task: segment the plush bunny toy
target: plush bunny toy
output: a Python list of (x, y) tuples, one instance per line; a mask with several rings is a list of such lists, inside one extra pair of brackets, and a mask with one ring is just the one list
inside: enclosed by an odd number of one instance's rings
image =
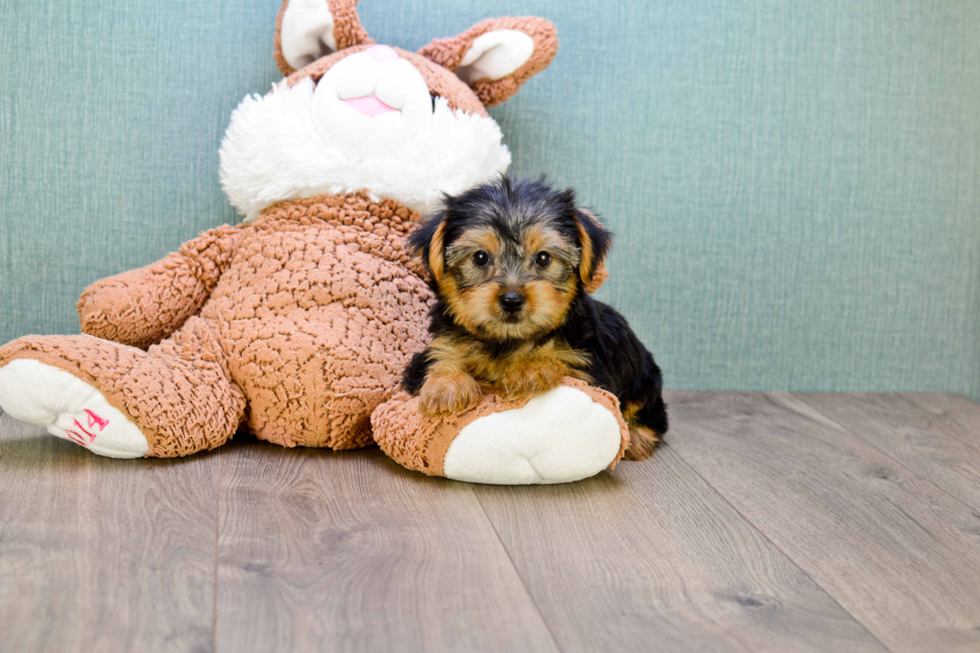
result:
[(274, 57), (286, 78), (264, 97), (247, 97), (233, 114), (220, 152), (222, 184), (231, 202), (245, 217), (243, 224), (209, 230), (155, 264), (98, 281), (84, 291), (78, 305), (83, 336), (25, 336), (0, 348), (0, 405), (6, 412), (107, 457), (180, 457), (224, 444), (243, 423), (259, 438), (279, 445), (348, 449), (378, 442), (398, 463), (425, 473), (487, 483), (541, 483), (577, 480), (595, 474), (620, 459), (628, 437), (614, 396), (574, 380), (531, 401), (508, 405), (492, 395), (467, 413), (435, 421), (418, 415), (415, 400), (398, 392), (400, 376), (410, 356), (427, 345), (427, 309), (432, 300), (420, 262), (408, 253), (403, 240), (422, 215), (435, 209), (444, 193), (456, 193), (504, 172), (511, 160), (498, 126), (484, 109), (512, 97), (528, 78), (547, 67), (558, 48), (554, 25), (537, 17), (488, 19), (454, 38), (435, 40), (416, 53), (373, 43), (357, 19), (355, 0), (285, 0), (277, 22)]

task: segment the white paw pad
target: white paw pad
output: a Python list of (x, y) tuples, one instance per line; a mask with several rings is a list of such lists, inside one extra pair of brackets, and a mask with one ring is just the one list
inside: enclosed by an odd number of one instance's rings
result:
[(115, 458), (136, 458), (145, 456), (149, 448), (146, 438), (137, 426), (118, 410), (110, 405), (100, 391), (70, 374), (52, 366), (30, 359), (16, 359), (0, 369), (0, 408), (16, 419), (43, 427), (52, 435), (75, 442), (98, 455)]
[(618, 453), (621, 445), (621, 434), (616, 415), (581, 391), (564, 385), (531, 400), (521, 408), (503, 411), (479, 418), (462, 429), (447, 451), (444, 463), (444, 473), (448, 478), (470, 482), (506, 485), (563, 483), (591, 477), (609, 466)]

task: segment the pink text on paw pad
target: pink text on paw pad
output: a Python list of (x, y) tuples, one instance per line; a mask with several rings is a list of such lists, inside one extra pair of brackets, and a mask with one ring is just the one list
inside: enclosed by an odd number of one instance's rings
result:
[(96, 414), (92, 411), (88, 409), (85, 409), (85, 413), (87, 414), (88, 418), (88, 425), (90, 428), (96, 425), (98, 425), (100, 431), (104, 430), (105, 427), (109, 424), (109, 420), (106, 419)]

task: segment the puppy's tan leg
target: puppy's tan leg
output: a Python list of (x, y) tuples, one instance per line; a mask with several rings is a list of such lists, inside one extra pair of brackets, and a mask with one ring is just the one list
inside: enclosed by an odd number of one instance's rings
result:
[(497, 384), (497, 391), (505, 400), (514, 401), (542, 394), (560, 385), (562, 378), (570, 373), (567, 367), (559, 362), (539, 359), (525, 359), (510, 365), (502, 375)]
[(587, 365), (587, 356), (563, 344), (553, 341), (539, 347), (529, 347), (496, 364), (501, 370), (495, 384), (497, 392), (506, 400), (512, 401), (540, 395), (560, 385), (563, 377), (572, 376), (590, 382), (590, 378), (579, 370)]
[(460, 413), (478, 403), (483, 395), (479, 385), (473, 377), (461, 371), (436, 364), (431, 368), (420, 391), (420, 399), (419, 408), (423, 414), (431, 417), (440, 415)]
[(471, 351), (467, 344), (449, 337), (436, 337), (429, 347), (428, 352), (431, 363), (419, 395), (420, 399), (419, 408), (423, 414), (431, 417), (464, 411), (482, 400), (483, 393), (477, 381), (468, 373), (466, 359)]

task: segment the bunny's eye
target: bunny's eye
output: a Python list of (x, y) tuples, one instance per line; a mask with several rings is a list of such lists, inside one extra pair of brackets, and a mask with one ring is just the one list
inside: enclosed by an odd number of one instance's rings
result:
[(431, 93), (430, 94), (432, 109), (434, 113), (436, 109), (436, 101), (439, 96)]

